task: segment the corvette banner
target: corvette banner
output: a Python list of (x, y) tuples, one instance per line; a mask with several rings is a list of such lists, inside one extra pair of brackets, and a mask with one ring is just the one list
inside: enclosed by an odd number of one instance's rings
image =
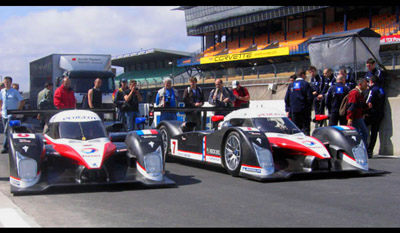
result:
[(289, 47), (283, 47), (281, 48), (271, 49), (255, 51), (240, 53), (231, 54), (227, 54), (216, 56), (208, 57), (204, 57), (200, 59), (200, 64), (205, 64), (214, 63), (225, 62), (243, 60), (262, 58), (271, 57), (282, 56), (289, 55)]

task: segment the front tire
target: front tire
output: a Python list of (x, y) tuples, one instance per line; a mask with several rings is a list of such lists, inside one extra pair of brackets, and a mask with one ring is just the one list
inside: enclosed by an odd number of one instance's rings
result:
[(242, 146), (240, 138), (240, 135), (236, 132), (230, 132), (228, 136), (224, 143), (223, 165), (230, 175), (234, 176), (238, 176), (239, 174), (242, 162)]
[(159, 129), (162, 141), (163, 149), (163, 155), (166, 160), (169, 153), (169, 140), (170, 138), (167, 127), (165, 126), (161, 126)]

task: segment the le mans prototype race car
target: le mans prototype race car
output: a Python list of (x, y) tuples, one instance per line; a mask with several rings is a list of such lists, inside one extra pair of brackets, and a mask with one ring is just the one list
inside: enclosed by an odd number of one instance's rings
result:
[(271, 109), (247, 109), (234, 110), (225, 117), (216, 115), (211, 117), (213, 122), (219, 122), (218, 128), (209, 130), (193, 131), (193, 122), (162, 121), (157, 126), (163, 139), (163, 144), (169, 156), (184, 158), (210, 164), (216, 164), (222, 166), (233, 176), (241, 176), (256, 180), (270, 180), (287, 179), (296, 174), (304, 174), (346, 172), (354, 172), (361, 175), (370, 175), (381, 174), (385, 172), (370, 169), (368, 165), (367, 151), (357, 131), (352, 127), (344, 126), (324, 127), (318, 128), (314, 131), (312, 136), (306, 136), (282, 111)]
[(22, 124), (18, 121), (11, 121), (9, 138), (10, 146), (9, 154), (10, 172), (10, 184), (12, 193), (35, 192), (44, 190), (52, 186), (122, 183), (132, 183), (140, 182), (145, 185), (154, 186), (172, 185), (176, 184), (164, 176), (165, 166), (165, 161), (163, 157), (161, 136), (157, 130), (139, 130), (128, 132), (112, 133), (108, 134), (102, 121), (96, 113), (86, 110), (65, 110), (54, 115), (49, 121), (47, 134), (36, 133), (27, 125)]

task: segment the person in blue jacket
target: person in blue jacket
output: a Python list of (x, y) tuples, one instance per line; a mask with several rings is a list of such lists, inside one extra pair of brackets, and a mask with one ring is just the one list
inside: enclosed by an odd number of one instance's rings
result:
[(339, 75), (343, 75), (344, 78), (345, 76), (345, 86), (346, 86), (351, 90), (355, 88), (356, 84), (355, 78), (354, 76), (354, 72), (351, 71), (351, 69), (348, 73), (345, 68), (339, 70)]
[(364, 77), (365, 78), (366, 78), (368, 82), (372, 76), (376, 76), (377, 78), (375, 85), (377, 85), (383, 88), (385, 79), (383, 73), (380, 69), (376, 68), (376, 62), (374, 59), (370, 58), (369, 58), (366, 63), (367, 71)]
[[(313, 90), (313, 95), (314, 99), (313, 100), (313, 104), (315, 115), (324, 114), (325, 102), (324, 94), (323, 92), (325, 89), (325, 83), (326, 81), (324, 76), (320, 76), (317, 72), (317, 71), (316, 67), (310, 65), (309, 70), (308, 70), (311, 76), (310, 84)], [(322, 126), (323, 122), (320, 122), (321, 126)]]
[(313, 99), (312, 88), (310, 84), (306, 80), (305, 82), (306, 76), (306, 72), (303, 70), (299, 70), (297, 73), (297, 78), (293, 83), (289, 84), (285, 97), (285, 109), (290, 110), (287, 113), (288, 117), (290, 112), (292, 120), (306, 135), (310, 135), (311, 112), (311, 108)]
[(366, 102), (368, 106), (368, 110), (365, 112), (365, 116), (364, 120), (367, 127), (371, 126), (370, 134), (370, 138), (367, 150), (369, 158), (372, 158), (374, 147), (377, 139), (377, 135), (379, 131), (381, 122), (384, 116), (385, 93), (382, 87), (378, 85), (379, 79), (376, 75), (372, 75), (369, 80), (369, 84), (370, 90)]
[[(156, 106), (165, 108), (176, 107), (178, 106), (178, 91), (174, 88), (172, 86), (172, 79), (170, 78), (166, 78), (162, 81), (164, 82), (164, 87), (160, 89), (157, 93), (155, 101)], [(176, 112), (162, 112), (160, 115), (160, 121), (165, 120), (177, 120), (177, 117)]]
[(328, 92), (326, 96), (326, 106), (328, 110), (329, 116), (329, 126), (338, 125), (336, 124), (340, 123), (340, 125), (347, 125), (347, 122), (346, 115), (342, 116), (339, 115), (339, 112), (340, 106), (344, 97), (349, 93), (350, 89), (345, 85), (345, 80), (346, 82), (345, 76), (339, 74), (336, 79), (336, 83), (328, 89)]

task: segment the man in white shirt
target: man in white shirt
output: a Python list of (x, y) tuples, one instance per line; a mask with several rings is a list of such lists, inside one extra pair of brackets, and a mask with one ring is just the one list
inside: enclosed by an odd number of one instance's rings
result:
[(3, 82), (5, 86), (5, 88), (1, 89), (0, 100), (0, 105), (1, 113), (0, 113), (2, 120), (4, 128), (4, 138), (3, 149), (0, 153), (7, 153), (8, 151), (8, 135), (9, 131), (8, 122), (13, 119), (13, 116), (8, 114), (7, 111), (8, 110), (22, 109), (25, 103), (22, 96), (21, 95), (18, 91), (11, 87), (12, 85), (12, 78), (8, 76), (6, 76)]

